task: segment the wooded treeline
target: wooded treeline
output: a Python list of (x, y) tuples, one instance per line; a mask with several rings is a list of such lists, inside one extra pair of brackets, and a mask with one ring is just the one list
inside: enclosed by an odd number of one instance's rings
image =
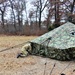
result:
[[(29, 6), (28, 8), (28, 5), (27, 5), (29, 1), (27, 0), (0, 0), (0, 33), (3, 34), (18, 34), (33, 35), (40, 35), (48, 31), (49, 30), (51, 30), (55, 28), (68, 21), (73, 22), (71, 23), (75, 23), (75, 0), (32, 0), (30, 3), (31, 6), (29, 7), (31, 7), (28, 11)], [(6, 15), (9, 14), (9, 16)]]

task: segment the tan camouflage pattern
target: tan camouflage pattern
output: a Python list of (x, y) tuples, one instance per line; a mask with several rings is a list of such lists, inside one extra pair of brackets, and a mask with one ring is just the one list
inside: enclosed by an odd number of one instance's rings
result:
[(31, 51), (31, 45), (32, 44), (28, 43), (24, 45), (21, 49), (23, 56), (27, 56), (28, 55), (28, 51)]

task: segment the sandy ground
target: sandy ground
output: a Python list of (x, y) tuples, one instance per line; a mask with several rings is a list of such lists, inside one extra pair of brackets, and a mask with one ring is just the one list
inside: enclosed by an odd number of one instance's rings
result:
[[(0, 75), (61, 75), (61, 73), (64, 73), (66, 75), (75, 75), (75, 61), (59, 61), (48, 58), (44, 58), (39, 56), (28, 55), (30, 56), (23, 58), (17, 58), (19, 59), (16, 58), (18, 53), (20, 53), (20, 51), (21, 47), (17, 47), (19, 48), (14, 48), (7, 51), (1, 52), (0, 53)], [(7, 47), (3, 47), (6, 46), (8, 43), (8, 41), (6, 45), (6, 42), (5, 44), (3, 43), (0, 45), (1, 47), (0, 46), (0, 50), (4, 49)], [(3, 44), (5, 45), (3, 46), (1, 46)], [(55, 63), (55, 67), (53, 67), (54, 65)], [(10, 38), (9, 42), (11, 40)], [(16, 43), (14, 40), (15, 44), (16, 44)], [(45, 64), (46, 62), (46, 66)], [(1, 41), (2, 43), (2, 40)]]

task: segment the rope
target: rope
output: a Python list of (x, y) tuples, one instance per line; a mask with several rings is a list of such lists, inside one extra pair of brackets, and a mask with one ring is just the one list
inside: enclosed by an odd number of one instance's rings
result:
[(44, 44), (45, 42), (49, 40), (49, 41), (53, 38), (51, 37), (48, 38), (41, 43), (39, 44)]
[(4, 49), (0, 50), (0, 52), (2, 52), (15, 48), (19, 46), (23, 46), (22, 45), (30, 42), (29, 41), (22, 43), (11, 47)]
[(69, 64), (62, 70), (60, 74), (61, 75), (62, 72), (64, 71), (70, 66), (71, 62), (69, 62)]
[[(43, 75), (47, 74), (46, 73), (46, 69), (47, 63), (47, 57), (46, 60), (45, 65), (44, 74)], [(48, 49), (48, 45), (51, 39), (51, 37), (49, 38), (43, 42), (44, 45), (44, 42), (48, 40), (47, 47)]]

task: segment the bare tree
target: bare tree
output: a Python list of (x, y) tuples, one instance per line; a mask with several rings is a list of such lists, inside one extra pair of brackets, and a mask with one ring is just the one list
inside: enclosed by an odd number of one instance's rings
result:
[(54, 0), (58, 2), (55, 2), (55, 25), (57, 28), (60, 24), (60, 21), (59, 10), (60, 12), (59, 8), (60, 4), (59, 6), (60, 0)]
[(41, 21), (42, 13), (46, 7), (47, 5), (48, 0), (44, 1), (45, 0), (36, 0), (38, 1), (34, 1), (33, 4), (36, 8), (36, 24), (37, 22), (37, 13), (39, 13), (39, 16), (38, 14), (39, 17), (38, 16), (39, 21), (39, 29), (41, 29)]
[(14, 9), (16, 10), (17, 16), (16, 15), (19, 27), (19, 31), (21, 32), (22, 31), (23, 19), (23, 14), (24, 6), (23, 8), (24, 5), (23, 0), (18, 0), (15, 5), (15, 8)]
[(47, 7), (48, 13), (47, 14), (46, 21), (47, 31), (51, 22), (51, 20), (50, 20), (52, 16), (52, 11), (54, 10), (51, 10), (51, 4), (49, 0)]
[(42, 13), (47, 5), (48, 0), (46, 0), (45, 4), (43, 6), (44, 1), (43, 3), (42, 0), (39, 0), (39, 27), (41, 30), (41, 19)]
[(26, 21), (28, 24), (28, 18), (27, 13), (28, 15), (27, 10), (27, 6), (26, 5), (27, 1), (25, 0), (23, 0), (24, 5), (23, 5), (26, 15)]
[(34, 1), (31, 3), (35, 6), (33, 7), (36, 7), (35, 12), (35, 16), (36, 22), (36, 26), (38, 26), (38, 22), (39, 16), (39, 0), (35, 1)]
[(29, 14), (30, 22), (31, 27), (32, 25), (32, 23), (33, 11), (30, 11)]
[(1, 24), (4, 31), (5, 31), (4, 21), (4, 17), (7, 5), (7, 3), (3, 3), (0, 5), (1, 17), (1, 21), (2, 23)]
[(15, 34), (17, 30), (16, 25), (16, 17), (15, 19), (16, 15), (15, 17), (14, 6), (14, 0), (9, 0), (10, 4), (10, 6), (12, 10), (11, 14), (13, 14), (10, 16), (14, 16), (12, 18), (15, 30)]
[(74, 10), (75, 0), (72, 0), (74, 1), (70, 4), (71, 8), (70, 7), (71, 11), (70, 9), (70, 14), (68, 18), (69, 21), (72, 22), (72, 17), (73, 19), (72, 15)]

